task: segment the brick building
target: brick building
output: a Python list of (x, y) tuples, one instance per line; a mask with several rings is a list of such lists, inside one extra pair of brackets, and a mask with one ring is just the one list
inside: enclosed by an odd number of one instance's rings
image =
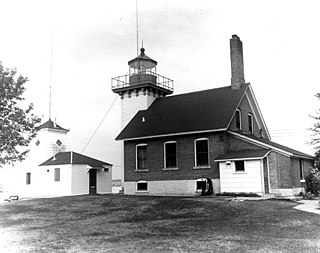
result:
[(129, 62), (129, 75), (113, 78), (112, 90), (120, 95), (122, 99), (122, 130), (116, 139), (123, 141), (124, 183), (124, 194), (193, 194), (198, 191), (209, 192), (252, 192), (260, 194), (270, 194), (293, 195), (303, 191), (304, 178), (314, 163), (313, 157), (293, 149), (272, 142), (266, 125), (250, 84), (245, 82), (244, 74), (242, 42), (236, 34), (230, 40), (231, 66), (231, 86), (177, 95), (169, 96), (173, 91), (173, 81), (156, 73), (157, 62), (146, 56), (143, 47), (140, 55)]

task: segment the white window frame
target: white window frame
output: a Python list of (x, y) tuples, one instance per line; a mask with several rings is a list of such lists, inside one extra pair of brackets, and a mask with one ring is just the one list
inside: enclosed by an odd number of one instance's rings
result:
[(299, 172), (300, 182), (305, 182), (304, 167), (303, 159), (300, 158), (299, 161)]
[[(246, 161), (244, 160), (237, 160), (233, 161), (233, 168), (234, 166), (233, 171), (233, 173), (236, 174), (243, 174), (247, 173), (246, 170)], [(236, 162), (243, 162), (244, 166), (244, 170), (242, 171), (237, 171), (236, 168)]]
[[(177, 141), (168, 141), (164, 143), (164, 170), (178, 170), (178, 166), (177, 151)], [(166, 144), (174, 144), (172, 143), (176, 144), (176, 167), (167, 167), (166, 160)]]
[(149, 146), (145, 143), (140, 143), (142, 144), (137, 144), (136, 147), (136, 154), (135, 159), (136, 157), (135, 161), (136, 159), (136, 164), (135, 171), (137, 172), (144, 171), (148, 171), (148, 168), (144, 169), (138, 169), (138, 147), (145, 146)]
[[(249, 133), (253, 133), (254, 131), (254, 119), (253, 121), (254, 117), (252, 113), (248, 113), (248, 129)], [(252, 131), (250, 131), (249, 125), (250, 127), (250, 123), (251, 121)], [(249, 119), (250, 116), (250, 121)]]
[(195, 180), (195, 192), (199, 192), (198, 193), (202, 191), (202, 188), (201, 190), (197, 189), (197, 186), (198, 182), (202, 182), (206, 181), (206, 178), (199, 178)]
[[(149, 185), (148, 181), (144, 180), (138, 180), (140, 181), (136, 181), (136, 192), (149, 192)], [(146, 183), (147, 185), (147, 190), (138, 190), (138, 184), (140, 183)]]
[[(211, 168), (210, 163), (210, 154), (209, 143), (209, 139), (207, 138), (198, 138), (194, 140), (194, 162), (195, 160), (194, 169), (196, 169)], [(197, 165), (197, 155), (196, 142), (199, 141), (205, 141), (203, 140), (207, 141), (208, 149), (208, 165), (200, 166)]]
[(237, 117), (235, 114), (236, 118), (235, 116), (236, 129), (240, 130), (242, 130), (242, 114), (240, 109), (236, 109), (236, 115), (239, 111), (240, 128), (238, 129), (237, 126)]

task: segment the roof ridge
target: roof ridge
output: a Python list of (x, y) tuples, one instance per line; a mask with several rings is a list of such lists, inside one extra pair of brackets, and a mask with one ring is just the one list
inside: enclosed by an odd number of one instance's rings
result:
[[(231, 91), (231, 86), (229, 85), (227, 86), (225, 86), (213, 88), (202, 90), (186, 92), (187, 93), (183, 93), (172, 95), (171, 95), (164, 97), (160, 97), (156, 99), (164, 99), (176, 97), (186, 95), (191, 95), (193, 94), (206, 92), (216, 90), (230, 88)], [(250, 83), (246, 83), (242, 84), (245, 85), (249, 86)], [(238, 89), (240, 90), (234, 90), (234, 92), (240, 91), (242, 88)]]

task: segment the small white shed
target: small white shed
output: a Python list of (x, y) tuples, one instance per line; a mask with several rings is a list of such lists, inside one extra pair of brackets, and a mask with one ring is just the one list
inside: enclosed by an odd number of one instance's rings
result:
[(219, 162), (220, 182), (221, 192), (229, 192), (236, 193), (247, 192), (256, 193), (262, 195), (266, 192), (268, 185), (266, 174), (268, 173), (268, 169), (264, 160), (270, 151), (268, 150), (249, 150), (247, 151), (242, 151), (230, 152), (215, 159), (215, 162)]
[(26, 174), (26, 184), (30, 186), (34, 195), (47, 195), (62, 196), (71, 195), (94, 194), (101, 194), (112, 193), (112, 164), (95, 159), (72, 151), (67, 152), (61, 152), (56, 154), (46, 161), (39, 165), (39, 167), (28, 174)]

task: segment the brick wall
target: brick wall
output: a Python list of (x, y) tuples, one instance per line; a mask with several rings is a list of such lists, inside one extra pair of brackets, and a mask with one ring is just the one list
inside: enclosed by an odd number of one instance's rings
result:
[[(199, 178), (206, 177), (214, 179), (219, 179), (219, 172), (218, 163), (214, 162), (214, 159), (225, 152), (226, 148), (226, 133), (211, 133), (209, 134), (190, 135), (165, 138), (157, 138), (138, 141), (124, 141), (124, 181), (132, 181), (145, 180), (149, 181), (166, 180), (193, 180)], [(200, 138), (209, 138), (210, 168), (202, 169), (194, 169), (195, 161), (194, 140)], [(177, 164), (178, 170), (164, 170), (164, 143), (168, 141), (177, 141)], [(147, 162), (148, 172), (136, 172), (136, 144), (147, 144), (147, 155), (148, 157)]]
[(293, 188), (293, 179), (294, 177), (292, 167), (292, 163), (291, 158), (275, 152), (270, 152), (269, 157), (269, 168), (270, 184), (270, 188), (273, 189), (279, 188), (286, 189)]
[(232, 151), (249, 150), (259, 150), (263, 149), (263, 148), (256, 145), (243, 140), (237, 138), (230, 135), (228, 135), (228, 140), (226, 145), (227, 145), (228, 150)]
[[(239, 109), (241, 110), (241, 127), (242, 125), (241, 131), (246, 132), (244, 133), (249, 133), (249, 127), (248, 118), (248, 114), (250, 113), (253, 115), (247, 96), (244, 96), (238, 108)], [(253, 134), (257, 136), (260, 136), (260, 129), (257, 123), (257, 119), (253, 116)], [(229, 128), (232, 130), (237, 130), (236, 127), (236, 117), (234, 116), (232, 120)]]
[(279, 184), (278, 172), (277, 168), (278, 164), (277, 153), (273, 152), (270, 152), (268, 156), (269, 166), (269, 173), (270, 189), (274, 189), (278, 188)]

